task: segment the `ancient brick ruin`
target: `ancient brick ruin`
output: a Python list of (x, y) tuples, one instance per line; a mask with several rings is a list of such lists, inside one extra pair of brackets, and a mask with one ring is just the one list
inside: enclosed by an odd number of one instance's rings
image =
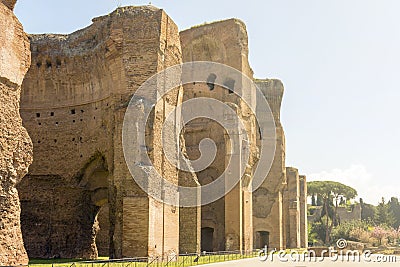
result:
[[(29, 258), (95, 258), (99, 255), (113, 257), (168, 256), (180, 253), (226, 250), (249, 250), (267, 245), (274, 248), (307, 247), (306, 187), (305, 177), (299, 176), (297, 170), (285, 167), (285, 136), (279, 119), (284, 85), (278, 80), (255, 80), (271, 107), (276, 125), (276, 151), (271, 171), (262, 186), (253, 193), (243, 190), (245, 181), (240, 183), (224, 197), (210, 204), (196, 208), (176, 207), (161, 203), (149, 197), (133, 180), (125, 162), (122, 146), (122, 124), (126, 108), (133, 94), (143, 82), (158, 72), (170, 66), (184, 62), (199, 61), (213, 61), (233, 67), (253, 79), (253, 72), (248, 61), (248, 39), (244, 23), (236, 19), (232, 19), (199, 26), (180, 32), (174, 22), (163, 10), (150, 6), (120, 8), (106, 16), (95, 18), (91, 26), (68, 35), (46, 34), (29, 36), (32, 58), (30, 68), (22, 84), (21, 116), (34, 145), (33, 161), (28, 173), (18, 186), (22, 210), (21, 217), (22, 236)], [(242, 102), (232, 91), (241, 90), (234, 81), (226, 84), (225, 88), (217, 86), (211, 90), (208, 84), (187, 84), (175, 90), (157, 104), (146, 130), (146, 142), (150, 157), (157, 170), (174, 183), (190, 186), (209, 183), (225, 170), (228, 151), (224, 130), (218, 124), (205, 119), (195, 120), (187, 124), (181, 141), (189, 158), (194, 159), (199, 156), (198, 144), (204, 138), (212, 138), (217, 145), (218, 151), (215, 161), (206, 169), (195, 173), (180, 171), (168, 164), (159, 141), (166, 111), (189, 99), (200, 97), (213, 98), (234, 105), (238, 116), (245, 119), (251, 153), (244, 175), (251, 178), (258, 161), (257, 151), (261, 138), (255, 119), (248, 112)], [(242, 159), (239, 153), (235, 159)]]
[[(151, 7), (136, 8), (120, 8), (108, 16), (96, 18), (91, 26), (70, 35), (31, 35), (32, 67), (24, 80), (21, 113), (34, 144), (34, 160), (29, 172), (19, 187), (22, 206), (22, 230), (28, 254), (33, 257), (97, 258), (95, 239), (99, 230), (98, 221), (108, 224), (101, 225), (99, 236), (110, 237), (108, 247), (102, 249), (110, 256), (117, 257), (156, 255), (178, 252), (179, 214), (174, 207), (167, 207), (153, 200), (135, 184), (126, 166), (122, 149), (121, 131), (125, 108), (136, 88), (153, 74), (167, 67), (181, 62), (180, 42), (177, 27), (164, 11)], [(163, 169), (164, 175), (177, 178), (178, 172), (173, 169)], [(148, 141), (154, 146), (155, 158), (160, 155), (157, 139)], [(153, 117), (153, 124), (162, 125), (163, 118)], [(105, 210), (100, 215), (109, 215), (109, 219), (97, 216), (102, 206)], [(177, 93), (171, 100), (171, 105), (176, 105)], [(156, 132), (148, 138), (155, 138)]]
[(16, 2), (7, 0), (5, 1), (0, 1), (0, 108), (0, 209), (1, 213), (0, 224), (0, 265), (21, 264), (27, 264), (28, 258), (24, 248), (20, 226), (20, 206), (16, 186), (28, 171), (28, 167), (32, 160), (32, 144), (27, 132), (22, 126), (22, 121), (19, 112), (21, 85), (23, 78), (29, 67), (30, 63), (30, 54), (28, 38), (24, 32), (22, 26), (15, 16), (12, 10)]

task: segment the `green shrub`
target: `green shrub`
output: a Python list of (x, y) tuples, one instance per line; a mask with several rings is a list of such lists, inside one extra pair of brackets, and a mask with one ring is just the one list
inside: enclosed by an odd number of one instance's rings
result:
[(360, 236), (356, 236), (356, 234), (355, 230), (357, 229), (358, 233), (360, 233), (360, 231), (368, 231), (369, 225), (367, 222), (359, 220), (351, 220), (353, 221), (344, 222), (340, 224), (333, 228), (331, 235), (331, 238), (332, 242), (336, 242), (338, 240), (342, 238), (351, 241), (360, 241)]

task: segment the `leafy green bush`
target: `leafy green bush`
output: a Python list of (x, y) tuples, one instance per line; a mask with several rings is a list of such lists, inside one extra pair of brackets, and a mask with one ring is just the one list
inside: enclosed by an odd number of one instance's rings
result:
[(361, 232), (362, 231), (368, 231), (369, 226), (370, 226), (367, 222), (359, 220), (351, 220), (353, 221), (344, 222), (332, 229), (331, 238), (332, 242), (336, 242), (338, 240), (342, 238), (351, 241), (361, 241), (359, 236), (357, 236), (355, 232), (356, 228), (359, 232), (357, 234)]

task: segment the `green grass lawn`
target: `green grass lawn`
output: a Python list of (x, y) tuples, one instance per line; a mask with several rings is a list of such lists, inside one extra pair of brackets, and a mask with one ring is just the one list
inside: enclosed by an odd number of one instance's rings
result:
[(29, 262), (29, 266), (36, 267), (147, 267), (145, 266), (154, 267), (161, 267), (165, 266), (172, 267), (182, 267), (199, 265), (211, 263), (227, 261), (248, 258), (255, 257), (256, 254), (249, 255), (231, 254), (227, 254), (223, 255), (205, 255), (199, 257), (195, 255), (184, 256), (180, 256), (169, 261), (159, 262), (155, 260), (149, 262), (127, 261), (123, 262), (119, 261), (108, 261), (108, 258), (102, 257), (99, 258), (98, 261), (89, 262), (84, 260), (60, 259), (44, 260), (40, 259), (33, 259)]

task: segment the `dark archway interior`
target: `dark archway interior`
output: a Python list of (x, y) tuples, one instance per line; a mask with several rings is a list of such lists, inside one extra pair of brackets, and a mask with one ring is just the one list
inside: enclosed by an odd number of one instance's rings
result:
[(109, 232), (110, 226), (109, 212), (108, 195), (109, 195), (108, 188), (109, 173), (106, 166), (104, 157), (99, 157), (92, 161), (87, 167), (83, 178), (80, 182), (80, 186), (83, 187), (90, 192), (91, 200), (92, 204), (96, 207), (95, 219), (93, 223), (93, 228), (95, 236), (95, 240), (98, 256), (110, 256), (110, 243)]
[(257, 231), (255, 235), (256, 235), (255, 240), (255, 248), (260, 249), (265, 247), (266, 245), (268, 248), (269, 244), (269, 234), (271, 234), (267, 231)]
[(201, 228), (201, 251), (205, 251), (209, 252), (213, 251), (214, 232), (214, 229), (209, 227), (203, 227), (205, 228)]
[[(101, 247), (101, 256), (108, 256), (109, 239), (102, 238), (104, 232), (109, 232), (108, 213), (108, 185), (109, 173), (103, 156), (97, 154), (85, 166), (80, 174), (72, 181), (56, 175), (26, 175), (18, 186), (21, 205), (21, 228), (26, 249), (30, 258), (73, 258), (94, 259), (98, 257), (97, 242)], [(95, 237), (100, 233), (100, 241)], [(101, 228), (99, 231), (99, 223)]]

